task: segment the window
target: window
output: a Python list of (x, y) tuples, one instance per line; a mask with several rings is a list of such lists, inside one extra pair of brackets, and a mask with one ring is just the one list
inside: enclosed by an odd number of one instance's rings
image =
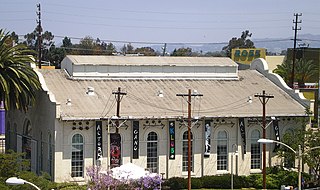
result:
[(52, 138), (50, 132), (48, 135), (48, 149), (47, 147), (48, 153), (48, 157), (47, 155), (48, 161), (48, 172), (50, 175), (51, 177), (52, 175), (52, 168), (53, 162), (52, 164), (53, 160), (53, 156), (52, 143)]
[(225, 131), (219, 131), (218, 134), (217, 151), (217, 170), (227, 170), (227, 161), (228, 163), (227, 154), (227, 141), (228, 143), (227, 136), (227, 132)]
[(84, 175), (84, 152), (83, 154), (84, 143), (83, 136), (80, 134), (74, 134), (72, 138), (72, 149), (71, 168), (71, 176), (74, 177), (83, 177)]
[(260, 143), (257, 142), (260, 137), (260, 132), (257, 130), (253, 130), (251, 134), (251, 169), (260, 169), (261, 167), (261, 154)]
[[(185, 131), (183, 134), (182, 148), (183, 150), (182, 149), (183, 154), (182, 161), (182, 171), (188, 171), (188, 131)], [(190, 136), (191, 142), (191, 151), (190, 153), (191, 157), (191, 161), (190, 165), (191, 167), (191, 171), (193, 171), (193, 157), (192, 150), (193, 144), (192, 146), (193, 142), (192, 143), (193, 139), (193, 135), (191, 132), (191, 138)]]
[(154, 173), (158, 173), (158, 149), (157, 147), (158, 143), (157, 139), (158, 140), (157, 134), (155, 132), (151, 132), (148, 134), (147, 141), (147, 168), (150, 172)]

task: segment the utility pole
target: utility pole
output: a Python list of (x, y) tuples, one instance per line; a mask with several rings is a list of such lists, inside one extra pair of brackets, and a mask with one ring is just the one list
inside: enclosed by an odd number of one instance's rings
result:
[(188, 102), (187, 100), (188, 106), (188, 190), (191, 190), (191, 97), (194, 96), (204, 96), (201, 94), (195, 93), (191, 94), (191, 89), (189, 89), (188, 92), (188, 94), (176, 94), (176, 96), (180, 96), (185, 97), (183, 96), (188, 96)]
[[(273, 95), (269, 95), (265, 93), (265, 90), (263, 90), (262, 94), (255, 94), (254, 97), (258, 97), (261, 103), (262, 103), (263, 111), (263, 119), (262, 123), (263, 133), (263, 139), (266, 139), (266, 105), (269, 99), (274, 97)], [(263, 175), (263, 189), (266, 189), (266, 145), (264, 142), (263, 147), (263, 171), (262, 169)]]
[(302, 23), (302, 20), (298, 21), (298, 17), (303, 15), (301, 14), (303, 13), (295, 13), (294, 16), (295, 16), (295, 20), (293, 20), (293, 22), (295, 25), (296, 26), (292, 27), (292, 30), (294, 30), (294, 45), (292, 57), (293, 60), (292, 65), (291, 82), (290, 84), (292, 89), (294, 86), (294, 81), (295, 67), (296, 51), (296, 47), (297, 35), (297, 31), (302, 29), (301, 28), (301, 27), (297, 28), (298, 23)]
[(41, 43), (42, 45), (42, 39), (41, 41), (42, 36), (41, 32), (42, 34), (41, 19), (41, 8), (40, 4), (41, 3), (37, 4), (37, 9), (38, 7), (37, 14), (38, 17), (37, 21), (38, 27), (37, 25), (38, 33), (38, 40), (37, 38), (38, 42), (38, 66), (40, 70), (41, 68), (41, 55), (42, 47)]
[(165, 56), (166, 52), (167, 44), (166, 42), (162, 48), (163, 50), (162, 56)]
[(120, 112), (120, 103), (124, 95), (128, 94), (124, 92), (121, 92), (121, 86), (120, 88), (119, 86), (117, 91), (114, 91), (111, 93), (116, 95), (117, 107), (116, 115), (118, 119), (117, 118), (116, 125), (116, 133), (118, 133), (119, 124)]

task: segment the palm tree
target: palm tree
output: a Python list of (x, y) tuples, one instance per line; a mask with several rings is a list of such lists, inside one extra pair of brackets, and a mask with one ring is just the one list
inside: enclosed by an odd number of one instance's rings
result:
[[(303, 86), (306, 82), (314, 82), (316, 81), (311, 81), (317, 78), (319, 70), (319, 66), (318, 65), (313, 63), (313, 60), (299, 59), (297, 59), (295, 63), (295, 67), (294, 80), (298, 82), (299, 86)], [(290, 82), (292, 70), (292, 61), (290, 60), (285, 60), (281, 65), (277, 65), (277, 68), (272, 72), (279, 74), (284, 80), (288, 85)]]
[(34, 52), (30, 50), (23, 44), (14, 45), (16, 46), (11, 45), (10, 35), (4, 31), (5, 30), (0, 29), (0, 100), (3, 101), (5, 109), (6, 110), (13, 108), (24, 111), (26, 111), (29, 105), (33, 105), (35, 102), (36, 91), (41, 90), (41, 84), (39, 80), (38, 76), (34, 70), (27, 64), (35, 63), (32, 55)]

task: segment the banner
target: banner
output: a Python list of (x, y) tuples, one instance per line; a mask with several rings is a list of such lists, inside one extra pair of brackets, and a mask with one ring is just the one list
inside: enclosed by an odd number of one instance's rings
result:
[(102, 148), (103, 143), (102, 138), (102, 121), (96, 121), (96, 160), (98, 160), (98, 159), (103, 157), (103, 146)]
[(115, 133), (111, 133), (113, 134), (110, 134), (110, 164), (111, 168), (118, 167), (121, 165), (121, 138), (120, 134)]
[(244, 118), (239, 118), (239, 125), (242, 141), (243, 147), (243, 151), (245, 155), (246, 153), (246, 142), (245, 127)]
[[(277, 141), (280, 141), (280, 137), (279, 130), (278, 120), (273, 120), (273, 124), (275, 135)], [(276, 143), (275, 144), (274, 153), (280, 146), (280, 144)]]
[(205, 148), (204, 157), (208, 157), (210, 156), (211, 142), (211, 129), (210, 122), (211, 124), (210, 120), (206, 120), (205, 123), (205, 139), (204, 137), (205, 143)]
[(132, 138), (133, 136), (133, 140), (132, 143), (133, 141), (132, 147), (133, 145), (133, 159), (138, 159), (139, 157), (139, 121), (133, 121), (133, 133)]
[(175, 122), (173, 121), (169, 121), (169, 159), (175, 159)]

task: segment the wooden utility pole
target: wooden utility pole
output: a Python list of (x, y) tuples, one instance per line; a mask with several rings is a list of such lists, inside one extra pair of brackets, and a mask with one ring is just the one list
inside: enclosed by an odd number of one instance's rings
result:
[[(266, 127), (267, 129), (266, 122), (266, 105), (269, 99), (274, 97), (273, 95), (269, 95), (265, 93), (265, 90), (263, 90), (262, 94), (255, 94), (254, 97), (258, 97), (259, 99), (262, 104), (263, 110), (263, 119), (262, 123), (263, 133), (263, 139), (266, 139)], [(266, 145), (264, 142), (263, 147), (263, 171), (262, 169), (263, 175), (263, 189), (266, 189)]]
[(41, 19), (41, 8), (40, 4), (41, 3), (37, 4), (37, 9), (38, 7), (37, 14), (38, 18), (37, 20), (38, 38), (38, 65), (39, 69), (41, 69), (41, 56), (42, 46), (42, 42), (41, 37), (42, 39), (42, 35), (41, 32), (42, 34)]
[(118, 118), (116, 122), (116, 133), (118, 133), (119, 124), (120, 114), (120, 103), (124, 95), (128, 94), (124, 92), (121, 92), (121, 86), (120, 88), (119, 86), (117, 91), (114, 91), (111, 93), (116, 95), (117, 106), (116, 115)]
[(290, 86), (291, 84), (291, 88), (294, 88), (294, 81), (295, 67), (296, 51), (296, 47), (297, 35), (297, 31), (302, 29), (301, 28), (300, 26), (298, 29), (297, 24), (303, 22), (301, 21), (302, 20), (298, 21), (298, 17), (303, 15), (301, 14), (303, 13), (297, 14), (299, 13), (295, 13), (294, 16), (295, 16), (295, 20), (293, 20), (293, 22), (295, 25), (295, 26), (291, 28), (294, 30), (294, 46), (292, 56), (292, 66), (291, 81)]
[(189, 89), (188, 92), (188, 94), (176, 94), (176, 96), (188, 96), (188, 190), (191, 190), (191, 147), (192, 149), (191, 144), (191, 97), (194, 96), (203, 96), (202, 94), (198, 94), (198, 93), (191, 94), (191, 89)]

